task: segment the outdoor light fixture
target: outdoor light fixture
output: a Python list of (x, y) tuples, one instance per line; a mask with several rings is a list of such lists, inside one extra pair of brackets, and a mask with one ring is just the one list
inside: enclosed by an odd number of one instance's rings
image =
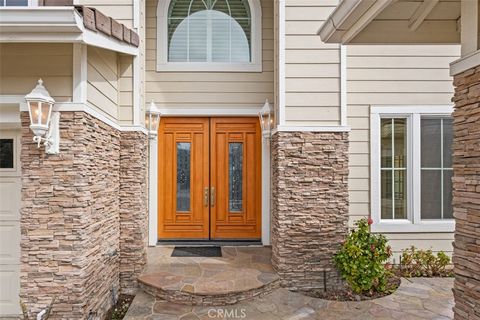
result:
[(273, 119), (270, 105), (267, 98), (264, 105), (260, 111), (258, 115), (259, 115), (260, 122), (262, 133), (265, 138), (269, 138), (270, 136), (271, 131), (273, 123)]
[(145, 126), (148, 132), (150, 138), (153, 139), (158, 135), (158, 128), (160, 121), (161, 113), (157, 107), (156, 106), (153, 100), (152, 100), (146, 110), (145, 115)]
[(34, 134), (33, 141), (36, 142), (39, 149), (43, 140), (45, 149), (46, 154), (59, 154), (59, 142), (60, 138), (59, 133), (59, 122), (60, 116), (59, 112), (54, 112), (52, 111), (55, 101), (43, 85), (42, 79), (39, 79), (35, 88), (28, 94), (25, 97), (28, 107), (30, 122), (30, 128)]

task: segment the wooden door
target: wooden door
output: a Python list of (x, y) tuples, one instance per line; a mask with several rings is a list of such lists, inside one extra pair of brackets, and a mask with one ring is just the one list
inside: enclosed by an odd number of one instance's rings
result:
[(210, 223), (210, 233), (212, 239), (261, 239), (261, 137), (259, 124), (257, 118), (212, 118), (210, 132), (210, 160), (211, 164), (210, 173), (211, 194)]
[(158, 215), (159, 219), (158, 228), (158, 238), (163, 239), (209, 239), (209, 134), (209, 118), (162, 118), (159, 131), (158, 159), (159, 163), (158, 172)]

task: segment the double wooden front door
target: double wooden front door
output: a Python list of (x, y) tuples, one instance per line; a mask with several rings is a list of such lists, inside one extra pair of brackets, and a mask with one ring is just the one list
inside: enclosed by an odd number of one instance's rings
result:
[(158, 189), (158, 231), (159, 239), (261, 239), (261, 136), (258, 120), (254, 118), (163, 118), (160, 122), (158, 156), (159, 162)]

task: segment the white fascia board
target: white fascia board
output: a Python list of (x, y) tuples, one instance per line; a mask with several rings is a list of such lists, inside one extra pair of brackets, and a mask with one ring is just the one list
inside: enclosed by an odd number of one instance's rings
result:
[(348, 19), (359, 6), (363, 0), (344, 0), (339, 4), (327, 19), (317, 32), (323, 42), (329, 42), (332, 37), (335, 36), (335, 38), (341, 39), (346, 29), (342, 28), (342, 24)]
[(43, 42), (76, 43), (81, 43), (122, 53), (136, 56), (139, 52), (138, 48), (110, 37), (100, 32), (96, 32), (85, 28), (83, 24), (83, 20), (80, 14), (76, 11), (74, 7), (2, 7), (0, 10), (0, 42), (26, 42), (39, 43)]
[(135, 56), (139, 55), (139, 49), (136, 47), (112, 38), (100, 32), (95, 32), (88, 29), (84, 29), (83, 34), (83, 43), (93, 46), (113, 51), (129, 55)]
[(457, 75), (465, 71), (475, 67), (480, 66), (480, 50), (477, 50), (477, 51), (470, 54), (457, 60), (453, 61), (450, 65), (450, 75), (453, 76)]

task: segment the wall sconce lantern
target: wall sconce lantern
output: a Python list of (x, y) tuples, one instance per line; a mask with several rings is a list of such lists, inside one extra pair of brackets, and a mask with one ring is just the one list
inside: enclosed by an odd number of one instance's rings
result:
[(28, 94), (25, 97), (28, 107), (30, 122), (30, 128), (34, 134), (33, 141), (36, 142), (39, 149), (42, 141), (44, 142), (45, 150), (47, 154), (59, 154), (59, 142), (60, 138), (59, 133), (59, 122), (60, 116), (59, 112), (53, 112), (53, 106), (55, 101), (43, 85), (42, 79), (39, 79), (35, 88)]
[(267, 98), (264, 105), (260, 111), (258, 115), (259, 115), (260, 122), (262, 133), (264, 138), (268, 139), (270, 137), (271, 131), (273, 124), (273, 120), (271, 108)]
[(149, 136), (151, 139), (155, 139), (158, 134), (158, 127), (160, 122), (161, 112), (156, 106), (153, 100), (152, 100), (149, 105), (146, 109), (145, 116), (145, 125), (148, 132)]

